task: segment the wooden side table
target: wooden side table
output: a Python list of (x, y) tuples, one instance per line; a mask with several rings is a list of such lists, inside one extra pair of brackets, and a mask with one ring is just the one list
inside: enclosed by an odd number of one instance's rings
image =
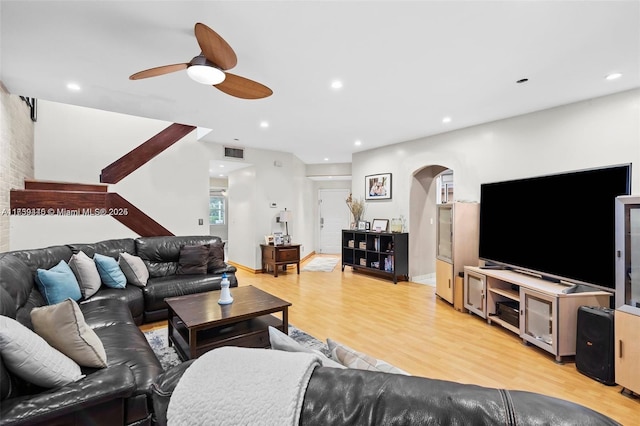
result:
[(288, 264), (296, 264), (298, 275), (300, 272), (300, 244), (278, 245), (269, 245), (261, 244), (262, 256), (262, 272), (267, 272), (269, 266), (273, 269), (274, 277), (278, 277), (278, 269), (281, 265), (285, 271)]

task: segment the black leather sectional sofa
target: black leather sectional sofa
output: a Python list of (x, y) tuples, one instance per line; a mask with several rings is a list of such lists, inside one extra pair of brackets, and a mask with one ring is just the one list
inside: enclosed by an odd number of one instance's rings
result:
[(233, 287), (237, 286), (235, 267), (227, 265), (200, 275), (176, 275), (181, 247), (188, 245), (223, 244), (218, 237), (204, 236), (182, 237), (143, 237), (135, 239), (117, 239), (88, 244), (69, 244), (37, 249), (0, 253), (0, 315), (7, 316), (32, 329), (30, 314), (31, 309), (47, 305), (35, 282), (37, 268), (50, 269), (63, 259), (67, 263), (72, 255), (81, 250), (90, 258), (96, 253), (117, 258), (122, 251), (142, 258), (151, 275), (145, 288), (127, 284), (124, 289), (109, 288), (103, 285), (93, 296), (78, 302), (86, 322), (101, 340), (107, 355), (107, 367), (100, 369), (83, 368), (84, 378), (65, 386), (52, 389), (42, 389), (19, 378), (6, 368), (0, 356), (0, 425), (56, 425), (60, 424), (95, 425), (149, 425), (152, 417), (151, 386), (163, 369), (139, 328), (140, 324), (166, 319), (167, 313), (164, 298), (219, 289), (222, 274), (226, 273)]

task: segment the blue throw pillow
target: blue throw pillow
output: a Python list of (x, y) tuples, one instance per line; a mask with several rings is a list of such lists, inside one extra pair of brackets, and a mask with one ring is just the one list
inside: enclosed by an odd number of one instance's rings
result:
[(117, 262), (114, 258), (96, 253), (93, 258), (102, 281), (105, 285), (111, 288), (124, 289), (127, 281), (125, 276)]
[(82, 296), (78, 282), (72, 270), (63, 259), (58, 264), (49, 270), (41, 269), (37, 269), (36, 274), (36, 282), (41, 293), (49, 305), (56, 304), (70, 298), (76, 301), (80, 300)]

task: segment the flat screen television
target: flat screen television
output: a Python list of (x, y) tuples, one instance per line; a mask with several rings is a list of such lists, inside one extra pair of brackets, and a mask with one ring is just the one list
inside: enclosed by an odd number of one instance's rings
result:
[(487, 263), (494, 264), (539, 275), (543, 278), (575, 284), (585, 284), (615, 290), (615, 198), (620, 195), (629, 195), (631, 188), (631, 165), (627, 164), (551, 175), (481, 184), (479, 244), (479, 257)]

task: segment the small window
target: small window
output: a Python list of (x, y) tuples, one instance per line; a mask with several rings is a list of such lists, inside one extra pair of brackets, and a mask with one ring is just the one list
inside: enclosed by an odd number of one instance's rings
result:
[(222, 225), (226, 224), (226, 200), (224, 190), (220, 189), (210, 190), (210, 201), (209, 206), (210, 210), (209, 223), (212, 225)]

